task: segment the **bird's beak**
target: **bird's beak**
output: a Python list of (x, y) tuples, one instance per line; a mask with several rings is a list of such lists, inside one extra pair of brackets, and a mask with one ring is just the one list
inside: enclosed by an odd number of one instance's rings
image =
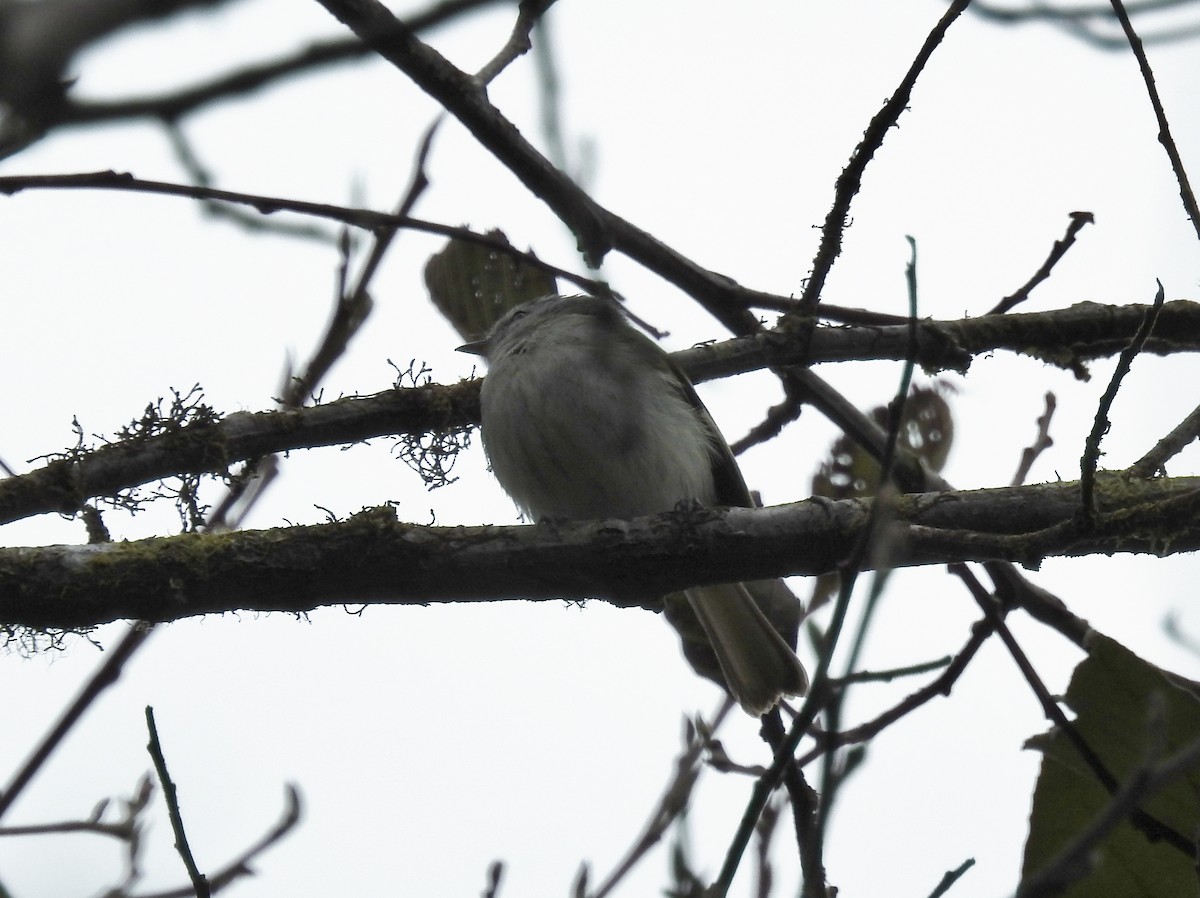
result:
[(486, 338), (466, 343), (456, 348), (457, 351), (481, 356), (485, 356), (488, 348), (488, 340)]

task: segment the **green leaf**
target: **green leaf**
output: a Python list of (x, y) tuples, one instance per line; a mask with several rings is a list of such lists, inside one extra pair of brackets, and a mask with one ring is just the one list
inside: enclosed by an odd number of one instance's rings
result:
[[(1088, 657), (1076, 668), (1064, 701), (1076, 713), (1075, 728), (1120, 783), (1200, 739), (1200, 686), (1147, 663), (1111, 639), (1095, 633), (1087, 641)], [(1048, 865), (1077, 840), (1080, 832), (1101, 816), (1112, 799), (1062, 732), (1055, 729), (1028, 742), (1044, 755), (1035, 791), (1022, 872), (1023, 883)], [(1073, 898), (1148, 898), (1200, 895), (1194, 860), (1163, 840), (1153, 842), (1126, 819), (1101, 840), (1090, 854), (1091, 866), (1059, 894)], [(1200, 829), (1200, 768), (1161, 789), (1141, 803), (1143, 810), (1190, 841)], [(1149, 750), (1156, 743), (1156, 757)]]

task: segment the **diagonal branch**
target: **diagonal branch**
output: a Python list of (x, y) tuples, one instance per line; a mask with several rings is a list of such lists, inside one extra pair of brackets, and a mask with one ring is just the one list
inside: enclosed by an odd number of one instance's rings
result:
[[(68, 100), (53, 126), (58, 127), (149, 118), (175, 122), (213, 103), (250, 94), (289, 77), (326, 66), (355, 61), (374, 56), (374, 51), (355, 38), (340, 38), (316, 43), (276, 59), (260, 62), (168, 94), (157, 96), (102, 101)], [(417, 33), (439, 27), (467, 13), (499, 5), (513, 5), (513, 0), (443, 0), (422, 11), (407, 16), (406, 23)]]
[(969, 5), (969, 0), (954, 0), (927, 37), (898, 87), (872, 119), (846, 167), (837, 180), (835, 199), (822, 228), (821, 242), (800, 302), (802, 307), (809, 310), (816, 309), (827, 277), (841, 249), (843, 234), (848, 224), (851, 203), (859, 191), (864, 173), (875, 154), (908, 105), (917, 80), (950, 27)]
[(1066, 254), (1074, 244), (1079, 233), (1085, 225), (1095, 223), (1094, 215), (1089, 212), (1072, 212), (1066, 232), (1062, 238), (1055, 242), (1045, 261), (1029, 280), (1013, 293), (1004, 297), (988, 314), (1003, 314), (1027, 299), (1035, 287), (1050, 277), (1054, 267)]
[(1171, 133), (1170, 126), (1156, 86), (1155, 80), (1141, 40), (1134, 29), (1122, 0), (1111, 0), (1113, 9), (1138, 63), (1159, 129), (1158, 138), (1167, 155), (1179, 188), (1181, 201), (1196, 233), (1200, 238), (1200, 206), (1193, 191), (1180, 154)]
[(528, 143), (515, 126), (493, 106), (480, 82), (454, 66), (433, 48), (420, 40), (411, 29), (375, 0), (321, 0), (322, 5), (380, 55), (401, 70), (464, 125), (477, 141), (494, 155), (536, 196), (546, 202), (559, 218), (571, 228), (586, 259), (596, 267), (612, 246), (600, 208), (575, 184)]

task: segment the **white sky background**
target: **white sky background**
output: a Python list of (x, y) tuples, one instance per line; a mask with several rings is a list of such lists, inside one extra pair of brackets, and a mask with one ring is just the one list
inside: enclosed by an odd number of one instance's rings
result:
[[(84, 817), (101, 797), (128, 794), (149, 763), (142, 709), (152, 704), (200, 866), (215, 870), (276, 820), (288, 780), (304, 792), (306, 821), (231, 894), (478, 895), (493, 858), (508, 864), (501, 895), (566, 895), (581, 860), (602, 878), (636, 836), (671, 770), (684, 714), (713, 711), (719, 695), (679, 659), (674, 633), (657, 616), (605, 606), (515, 602), (454, 607), (326, 609), (299, 623), (283, 615), (212, 618), (164, 626), (75, 731), (5, 823)], [(825, 301), (903, 314), (906, 234), (918, 239), (921, 314), (943, 319), (984, 312), (1034, 272), (1077, 209), (1098, 219), (1023, 310), (1150, 301), (1159, 277), (1169, 298), (1195, 298), (1199, 257), (1131, 55), (1100, 53), (1045, 27), (1005, 29), (965, 16), (951, 29), (867, 176)], [(893, 90), (944, 6), (934, 2), (708, 3), (563, 0), (552, 15), (568, 139), (595, 142), (593, 193), (603, 204), (703, 264), (756, 289), (799, 292), (838, 175), (871, 116)], [(44, 193), (0, 199), (7, 315), (0, 333), (0, 456), (16, 466), (71, 444), (73, 414), (89, 433), (111, 433), (169, 389), (199, 383), (221, 411), (271, 408), (285, 358), (305, 359), (326, 324), (338, 260), (331, 247), (244, 233), (183, 200), (112, 193)], [(826, 857), (830, 881), (846, 896), (923, 896), (968, 856), (978, 861), (952, 895), (1004, 896), (1015, 886), (1037, 759), (1020, 744), (1048, 726), (1000, 647), (988, 645), (953, 693), (884, 733), (840, 799)], [(184, 130), (223, 188), (390, 210), (408, 181), (416, 145), (436, 107), (388, 64), (370, 63), (323, 71), (188, 119)], [(1083, 441), (1112, 364), (1096, 364), (1088, 384), (1024, 358), (997, 354), (955, 379), (957, 438), (946, 474), (960, 488), (1006, 485), (1050, 389), (1059, 396), (1053, 448), (1039, 459), (1030, 480), (1076, 479)], [(155, 93), (340, 32), (318, 4), (256, 0), (113, 41), (77, 62), (80, 95), (109, 98)], [(320, 521), (395, 499), (405, 521), (510, 524), (517, 517), (475, 450), (460, 457), (455, 485), (430, 494), (385, 443), (293, 454), (248, 526)], [(1121, 558), (1047, 562), (1036, 578), (1101, 630), (1178, 673), (1200, 679), (1200, 662), (1161, 637), (1161, 619), (1172, 609), (1197, 633), (1200, 616), (1187, 606), (1198, 573), (1195, 558)], [(381, 391), (414, 358), (447, 384), (470, 374), (473, 361), (452, 351), (459, 340), (429, 307), (420, 268), (439, 240), (401, 233), (374, 287), (375, 316), (325, 383), (325, 396)], [(578, 265), (562, 226), (452, 121), (437, 134), (419, 217), (505, 232), (565, 268)], [(898, 572), (885, 598), (865, 663), (873, 669), (928, 660), (959, 649), (977, 612), (964, 590), (938, 570)], [(103, 656), (81, 641), (61, 655), (0, 655), (6, 726), (0, 731), (0, 780), (5, 779)], [(115, 169), (150, 178), (185, 180), (161, 131), (146, 123), (63, 133), (0, 165), (3, 175)], [(1129, 465), (1197, 404), (1196, 360), (1138, 358), (1113, 411), (1104, 464)], [(0, 841), (0, 879), (16, 898), (95, 894), (120, 874), (120, 851), (97, 836)], [(778, 441), (743, 457), (747, 478), (770, 504), (800, 499), (835, 433), (811, 410)], [(724, 334), (684, 296), (614, 254), (605, 270), (639, 314), (671, 332), (670, 349)], [(1151, 49), (1151, 60), (1184, 160), (1200, 178), (1200, 120), (1194, 100), (1196, 44)], [(706, 772), (691, 817), (695, 863), (714, 876), (752, 784)], [(779, 396), (769, 377), (757, 375), (702, 388), (727, 436), (742, 436)], [(477, 16), (430, 38), (458, 66), (474, 71), (503, 43), (513, 18), (507, 9)], [(533, 60), (521, 60), (492, 87), (492, 99), (540, 146)], [(901, 375), (897, 364), (852, 365), (820, 370), (863, 407), (885, 401)], [(1013, 628), (1053, 688), (1062, 689), (1078, 652), (1020, 618)], [(184, 881), (159, 804), (148, 836), (146, 890)], [(7, 545), (84, 541), (82, 524), (49, 517), (5, 527)], [(175, 532), (173, 509), (105, 519), (118, 539)], [(857, 689), (846, 723), (864, 720), (917, 686), (913, 682)], [(761, 764), (769, 757), (751, 720), (737, 715), (723, 732), (736, 759)], [(665, 853), (648, 859), (623, 894), (650, 894), (667, 882)], [(779, 834), (779, 895), (795, 890), (794, 837), (787, 823)], [(1196, 469), (1194, 448), (1169, 466), (1175, 475)], [(750, 894), (747, 860), (734, 893)]]

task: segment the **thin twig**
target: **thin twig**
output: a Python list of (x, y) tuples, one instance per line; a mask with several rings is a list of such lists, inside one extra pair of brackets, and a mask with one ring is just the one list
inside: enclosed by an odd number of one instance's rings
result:
[[(224, 219), (247, 231), (274, 234), (287, 237), (311, 240), (327, 246), (336, 239), (332, 232), (313, 223), (276, 220), (253, 214), (236, 206), (214, 201), (201, 201), (205, 213), (214, 219)], [(165, 120), (164, 128), (177, 160), (197, 187), (213, 187), (214, 178), (192, 147), (177, 120)]]
[(1075, 615), (1058, 596), (1025, 578), (1013, 565), (999, 562), (984, 563), (984, 568), (992, 582), (997, 595), (1003, 600), (1004, 607), (1019, 606), (1035, 620), (1046, 625), (1081, 648), (1085, 648), (1092, 629), (1086, 620)]
[(1132, 25), (1122, 0), (1111, 0), (1112, 6), (1138, 63), (1155, 116), (1159, 128), (1158, 137), (1167, 154), (1179, 187), (1182, 203), (1200, 239), (1200, 210), (1181, 158), (1171, 133), (1169, 124), (1157, 90), (1153, 74), (1142, 43)]
[(1100, 454), (1100, 442), (1111, 426), (1108, 414), (1119, 390), (1122, 381), (1155, 325), (1164, 301), (1164, 290), (1160, 281), (1154, 302), (1147, 312), (1139, 329), (1129, 344), (1120, 354), (1108, 387), (1099, 402), (1092, 429), (1086, 441), (1081, 463), (1080, 489), (1081, 493), (1081, 520), (1084, 527), (1092, 526), (1095, 514), (1094, 499), (1095, 474)]
[(1180, 622), (1178, 610), (1171, 610), (1165, 617), (1162, 624), (1162, 628), (1164, 635), (1183, 649), (1200, 658), (1200, 641), (1185, 632)]
[(7, 787), (0, 795), (0, 818), (8, 810), (72, 728), (101, 693), (118, 680), (127, 661), (146, 641), (154, 629), (153, 625), (134, 623), (119, 643), (109, 653), (105, 661), (93, 675), (77, 697), (64, 711), (57, 722), (43, 738), (29, 758), (18, 770)]
[[(786, 775), (796, 782), (796, 792), (792, 793), (804, 879), (803, 893), (806, 897), (824, 895), (826, 890), (821, 841), (821, 811), (816, 807), (817, 819), (809, 820), (807, 794), (810, 790), (794, 760), (796, 749), (820, 709), (827, 707), (833, 698), (829, 681), (829, 671), (835, 647), (843, 627), (856, 579), (876, 534), (876, 525), (884, 502), (873, 502), (868, 520), (847, 560), (840, 566), (841, 586), (809, 692), (786, 735), (771, 740), (774, 753), (772, 765), (757, 783), (738, 829), (728, 849), (720, 874), (710, 890), (713, 897), (726, 895), (759, 817), (776, 784)], [(900, 388), (895, 399), (880, 464), (878, 496), (891, 480), (900, 423), (914, 365), (910, 359), (904, 367)], [(909, 287), (911, 334), (915, 335), (916, 305), (916, 244), (910, 239), (912, 254), (906, 273)], [(764, 718), (764, 735), (778, 719), (777, 712)], [(915, 353), (915, 338), (909, 349)]]
[(549, 20), (543, 16), (538, 23), (537, 31), (539, 39), (535, 42), (533, 48), (537, 79), (539, 118), (543, 140), (548, 156), (555, 165), (569, 174), (581, 186), (587, 187), (590, 180), (587, 154), (588, 144), (582, 141), (576, 148), (579, 158), (573, 159), (576, 154), (568, 151), (563, 124), (563, 107), (564, 101), (561, 77), (554, 44), (550, 32)]
[[(316, 43), (272, 60), (259, 62), (182, 89), (174, 93), (153, 97), (95, 101), (68, 101), (55, 125), (68, 126), (152, 117), (166, 121), (177, 121), (211, 104), (252, 93), (290, 76), (311, 71), (319, 67), (350, 62), (373, 56), (375, 52), (356, 38), (341, 38)], [(463, 14), (500, 5), (512, 5), (512, 0), (442, 0), (422, 11), (406, 15), (406, 22), (414, 31), (423, 32), (444, 25)]]
[(953, 655), (931, 661), (878, 671), (856, 671), (848, 674), (834, 681), (838, 685), (853, 683), (882, 682), (891, 682), (897, 679), (921, 674), (946, 668), (953, 661)]
[(611, 290), (603, 282), (587, 278), (544, 262), (532, 253), (516, 249), (504, 240), (464, 228), (364, 209), (191, 185), (135, 178), (131, 173), (108, 170), (70, 174), (6, 176), (0, 177), (0, 193), (10, 196), (25, 190), (87, 189), (124, 191), (181, 197), (202, 200), (215, 200), (254, 207), (260, 214), (269, 215), (282, 211), (322, 218), (371, 231), (391, 227), (428, 233), (465, 241), (492, 249), (572, 283), (589, 293), (597, 295), (611, 295)]
[(483, 898), (497, 898), (504, 870), (504, 864), (500, 861), (494, 861), (489, 865), (487, 886), (482, 894)]
[[(251, 862), (290, 832), (300, 821), (302, 812), (299, 794), (295, 786), (289, 784), (285, 789), (285, 806), (282, 818), (260, 839), (223, 867), (208, 876), (208, 882), (212, 893), (217, 893), (238, 879), (252, 875)], [(138, 896), (138, 898), (195, 898), (194, 886), (190, 886)]]
[[(792, 761), (793, 750), (786, 749), (788, 735), (783, 726), (782, 719), (778, 708), (762, 719), (762, 736), (771, 746), (776, 758), (785, 757), (788, 762), (782, 769), (782, 781), (790, 800), (803, 878), (801, 895), (805, 898), (828, 895), (818, 827), (821, 800), (816, 791), (808, 782), (801, 766)], [(770, 804), (771, 792), (767, 792), (765, 803), (755, 819), (755, 830), (760, 825), (763, 816)], [(759, 783), (763, 783), (763, 776), (770, 776), (769, 771), (760, 777)]]
[(84, 820), (80, 821), (65, 821), (54, 823), (33, 824), (7, 827), (0, 827), (0, 837), (42, 835), (51, 835), (75, 833), (88, 833), (107, 836), (124, 841), (128, 841), (130, 828), (128, 823), (109, 823), (93, 820)]
[[(278, 402), (282, 410), (289, 411), (302, 407), (334, 364), (347, 350), (351, 341), (367, 320), (373, 304), (368, 288), (396, 233), (398, 225), (393, 223), (373, 229), (374, 239), (371, 250), (355, 285), (351, 289), (346, 283), (349, 264), (347, 237), (341, 241), (343, 255), (338, 277), (338, 290), (332, 315), (321, 340), (300, 376), (286, 376)], [(211, 529), (236, 528), (278, 474), (278, 461), (273, 454), (248, 460), (210, 516), (207, 526)], [(419, 146), (410, 182), (393, 218), (399, 221), (407, 218), (429, 183), (424, 167), (441, 119), (440, 115), (427, 129)]]
[(394, 65), (463, 124), (476, 140), (512, 172), (532, 194), (541, 199), (570, 228), (587, 263), (594, 268), (614, 246), (609, 231), (614, 219), (526, 140), (513, 123), (501, 114), (475, 79), (449, 62), (442, 54), (423, 42), (379, 0), (318, 0), (321, 4), (385, 59)]
[(763, 420), (753, 427), (747, 434), (729, 445), (734, 455), (740, 455), (754, 446), (765, 443), (778, 436), (785, 426), (797, 420), (803, 411), (804, 404), (799, 398), (787, 397), (784, 401), (770, 408)]
[[(981, 17), (1007, 24), (1031, 22), (1056, 22), (1062, 20), (1075, 20), (1099, 18), (1108, 19), (1112, 13), (1107, 5), (1054, 6), (1041, 4), (1024, 7), (1001, 7), (979, 2), (972, 4), (971, 11)], [(1135, 14), (1162, 10), (1195, 2), (1193, 0), (1142, 0), (1128, 4), (1128, 8)]]
[(177, 797), (177, 788), (169, 774), (157, 731), (152, 707), (146, 706), (145, 714), (149, 737), (147, 748), (150, 754), (161, 785), (175, 839), (175, 846), (183, 862), (193, 886), (197, 898), (211, 898), (211, 889), (208, 879), (199, 869), (196, 863), (188, 841)]
[(1160, 473), (1165, 473), (1165, 466), (1167, 462), (1200, 436), (1200, 406), (1197, 406), (1185, 419), (1166, 436), (1161, 439), (1154, 447), (1128, 469), (1129, 475), (1137, 477), (1150, 477)]
[(521, 0), (516, 21), (508, 39), (499, 52), (474, 75), (475, 79), (480, 85), (487, 86), (510, 64), (531, 49), (531, 34), (541, 17), (556, 0)]
[[(1098, 782), (1112, 795), (1118, 795), (1119, 785), (1116, 778), (1079, 732), (1072, 721), (1068, 719), (1001, 618), (995, 598), (988, 593), (964, 564), (951, 564), (950, 570), (962, 579), (983, 611), (994, 617), (993, 623), (998, 634), (1049, 721), (1066, 737)], [(1191, 858), (1195, 857), (1195, 842), (1142, 809), (1135, 809), (1129, 814), (1130, 822), (1152, 841), (1162, 841)]]
[[(887, 450), (880, 462), (882, 473), (875, 492), (876, 499), (872, 506), (873, 525), (863, 531), (874, 538), (885, 531), (889, 494), (895, 491), (890, 477), (915, 365), (918, 296), (916, 262), (917, 250), (915, 239), (907, 237), (911, 254), (905, 270), (909, 317), (909, 358), (903, 369), (900, 385), (888, 408)], [(890, 572), (887, 568), (877, 568), (873, 575), (861, 618), (846, 660), (845, 676), (856, 670), (872, 622)], [(821, 801), (817, 822), (817, 845), (823, 847), (827, 825), (843, 778), (833, 753), (829, 752), (822, 760), (820, 789)], [(828, 732), (835, 733), (840, 730), (842, 714), (849, 688), (833, 691), (824, 713)], [(861, 570), (866, 557), (867, 545), (863, 540), (859, 545), (863, 554), (854, 561), (855, 571)]]
[(841, 251), (842, 237), (848, 225), (851, 203), (861, 187), (863, 174), (874, 155), (909, 104), (913, 87), (924, 68), (954, 22), (969, 5), (969, 0), (954, 0), (927, 37), (897, 89), (872, 119), (846, 167), (837, 179), (834, 202), (823, 224), (820, 245), (800, 300), (801, 308), (811, 311), (816, 309), (829, 272)]
[[(971, 10), (983, 18), (1009, 25), (1031, 22), (1047, 23), (1091, 46), (1108, 51), (1123, 49), (1128, 43), (1124, 35), (1109, 35), (1100, 31), (1101, 26), (1111, 24), (1112, 12), (1110, 5), (1057, 6), (1039, 3), (1026, 7), (994, 6), (985, 3), (973, 2)], [(1163, 44), (1189, 40), (1200, 34), (1200, 25), (1177, 25), (1167, 27), (1143, 37), (1144, 43)], [(1128, 4), (1127, 8), (1132, 14), (1149, 13), (1193, 4), (1196, 0), (1143, 0)]]
[(929, 898), (941, 898), (975, 863), (974, 858), (969, 858), (957, 868), (944, 874), (939, 883), (931, 893)]
[(716, 713), (711, 724), (694, 725), (689, 722), (689, 739), (683, 753), (676, 759), (672, 776), (644, 828), (624, 856), (599, 886), (593, 891), (588, 892), (588, 898), (606, 898), (621, 882), (654, 845), (660, 841), (671, 824), (685, 813), (700, 772), (704, 750), (711, 744), (713, 735), (725, 720), (733, 705), (733, 701), (727, 698)]
[[(398, 222), (409, 218), (419, 199), (430, 183), (426, 170), (426, 166), (434, 138), (444, 118), (440, 113), (425, 131), (419, 144), (409, 183), (393, 215)], [(350, 296), (365, 295), (397, 232), (401, 228), (397, 223), (376, 230), (376, 240)]]
[[(143, 644), (153, 628), (152, 624), (138, 623), (125, 637), (93, 677), (83, 692), (45, 738), (34, 754), (18, 772), (9, 787), (0, 797), (0, 817), (3, 814), (53, 752), (61, 740), (100, 693), (118, 678), (122, 667)], [(433, 131), (427, 133), (408, 198), (414, 202), (425, 185), (422, 165)], [(207, 523), (211, 527), (219, 523), (232, 507), (232, 502), (226, 501), (217, 508)], [(393, 218), (404, 219), (411, 208), (411, 201), (401, 208), (402, 214)], [(314, 384), (318, 375), (328, 370), (327, 365), (308, 380), (306, 387)], [(229, 492), (234, 501), (241, 499), (241, 492), (235, 488)], [(353, 332), (353, 328), (342, 328), (345, 342)], [(387, 232), (394, 232), (396, 225), (385, 226)], [(251, 476), (242, 479), (243, 486), (251, 482)], [(254, 496), (262, 495), (260, 490)]]
[(1016, 291), (1002, 299), (988, 314), (1002, 314), (1028, 299), (1033, 289), (1050, 276), (1054, 267), (1074, 244), (1079, 232), (1085, 225), (1094, 223), (1095, 219), (1091, 212), (1076, 212), (1070, 213), (1070, 223), (1062, 239), (1055, 242), (1047, 258), (1030, 279)]
[(813, 733), (817, 746), (797, 760), (797, 764), (803, 767), (824, 754), (840, 746), (867, 742), (885, 729), (938, 696), (948, 696), (959, 679), (984, 643), (996, 630), (988, 618), (974, 624), (969, 638), (962, 648), (955, 654), (949, 664), (939, 676), (872, 720), (853, 728), (834, 733)]
[(1052, 446), (1054, 441), (1049, 434), (1049, 427), (1056, 409), (1056, 398), (1054, 393), (1047, 391), (1044, 397), (1044, 410), (1037, 420), (1038, 430), (1033, 444), (1023, 450), (1020, 462), (1010, 485), (1019, 486), (1024, 483), (1034, 463), (1039, 455)]

